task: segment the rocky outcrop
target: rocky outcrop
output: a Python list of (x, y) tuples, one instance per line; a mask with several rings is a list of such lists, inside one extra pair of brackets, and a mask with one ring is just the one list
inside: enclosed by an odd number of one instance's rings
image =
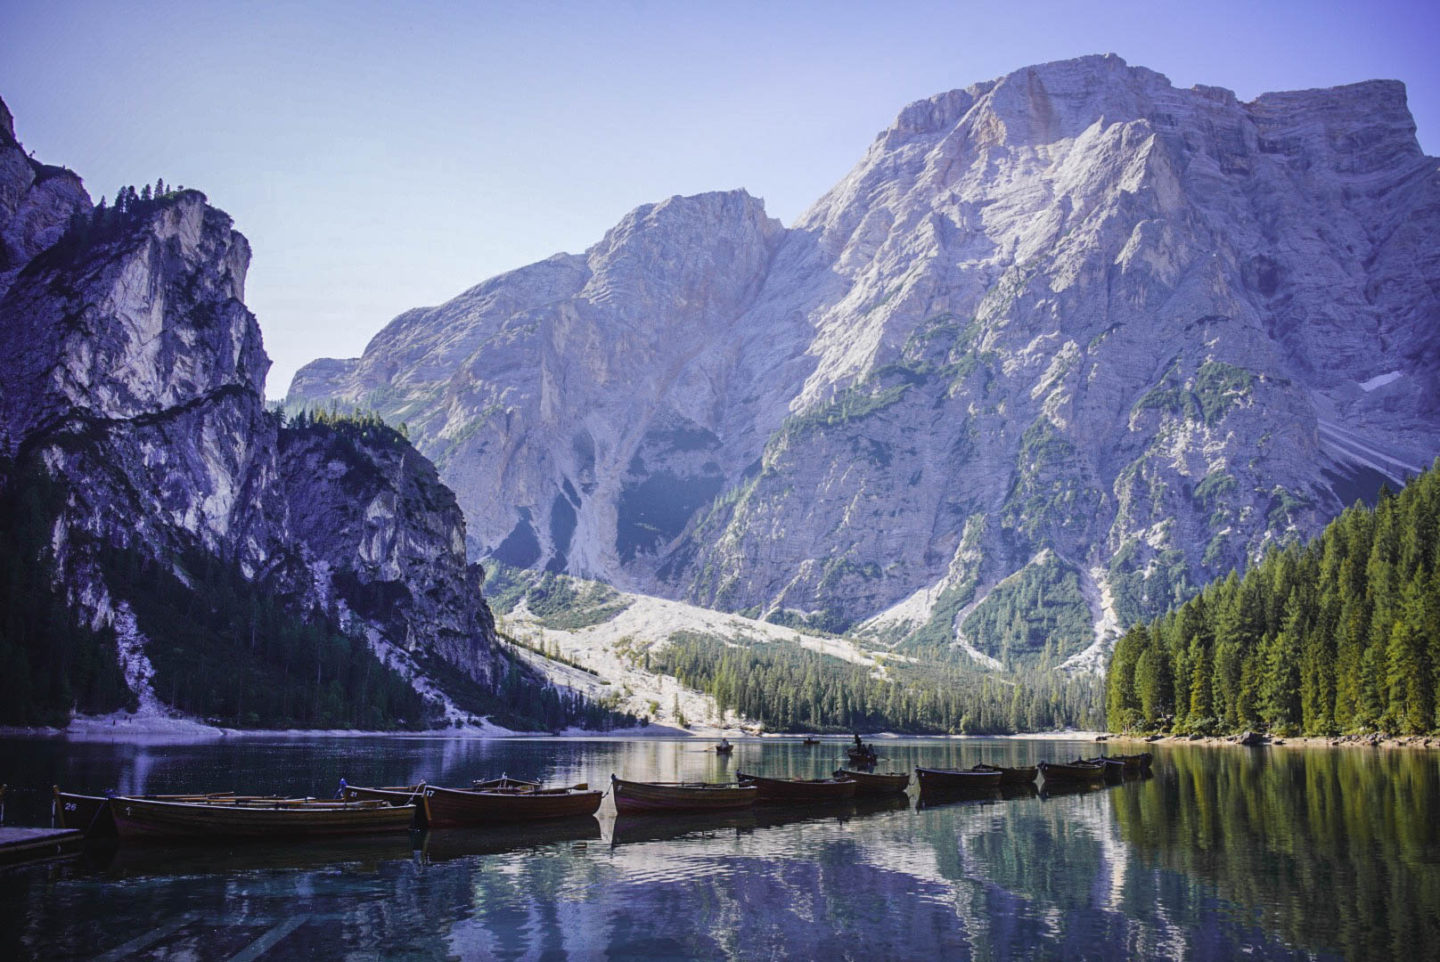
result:
[(445, 703), (417, 665), (435, 658), (472, 682), (493, 687), (501, 673), (493, 620), (480, 591), (481, 571), (465, 562), (463, 517), (430, 463), (389, 427), (346, 421), (283, 427), (280, 414), (266, 411), (262, 389), (269, 364), (256, 320), (242, 302), (250, 252), (246, 239), (196, 190), (131, 200), (123, 209), (93, 210), (77, 178), (30, 162), (14, 141), (8, 113), (0, 113), (0, 228), (6, 259), (0, 313), (0, 490), (43, 474), (63, 490), (48, 550), (58, 589), (99, 629), (127, 610), (96, 559), (116, 548), (171, 569), (182, 584), (190, 584), (179, 558), (217, 559), (306, 617), (319, 617), (366, 637), (376, 654)]
[(494, 618), (482, 599), (483, 568), (465, 563), (465, 522), (452, 493), (440, 482), (435, 468), (400, 435), (382, 424), (339, 420), (316, 422), (302, 419), (279, 432), (280, 488), (286, 496), (288, 534), (302, 547), (327, 607), (341, 606), (409, 653), (428, 652), (463, 670), (475, 681), (493, 687), (502, 668), (493, 650)]
[(1263, 96), (1247, 104), (1219, 87), (1175, 88), (1162, 76), (1108, 55), (1039, 66), (912, 104), (875, 141), (857, 167), (786, 231), (743, 192), (676, 199), (638, 210), (583, 256), (562, 255), (485, 283), (443, 306), (399, 316), (357, 360), (316, 362), (295, 378), (292, 407), (345, 402), (406, 423), (465, 508), (473, 555), (600, 578), (620, 586), (833, 630), (863, 630), (882, 643), (956, 647), (983, 662), (1097, 665), (1115, 625), (1156, 612), (1277, 543), (1314, 533), (1344, 505), (1421, 469), (1440, 449), (1440, 174), (1417, 144), (1402, 85), (1389, 81)]
[(42, 251), (54, 244), (66, 230), (73, 214), (90, 210), (91, 202), (79, 178), (67, 169), (44, 165), (28, 156), (15, 137), (12, 115), (0, 100), (0, 298), (4, 294), (22, 267)]

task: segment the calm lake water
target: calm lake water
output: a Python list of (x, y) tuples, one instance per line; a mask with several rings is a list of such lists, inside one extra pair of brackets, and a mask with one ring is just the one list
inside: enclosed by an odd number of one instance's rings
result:
[[(1158, 750), (1154, 777), (1076, 794), (983, 798), (919, 807), (912, 797), (896, 804), (712, 818), (616, 818), (608, 797), (595, 819), (507, 830), (447, 830), (387, 838), (288, 845), (125, 846), (38, 865), (0, 870), (0, 959), (769, 959), (1294, 958), (1410, 959), (1440, 955), (1440, 768), (1433, 753), (1178, 747)], [(499, 773), (607, 787), (611, 771), (637, 780), (724, 779), (737, 771), (818, 778), (843, 759), (843, 743), (741, 742), (730, 761), (702, 751), (703, 743), (653, 740), (245, 739), (178, 745), (0, 739), (0, 780), (11, 784), (5, 824), (49, 824), (49, 785), (93, 793), (217, 790), (331, 795), (342, 776), (354, 784), (415, 782), (458, 785)], [(881, 770), (1031, 763), (1095, 753), (1091, 742), (882, 740)]]

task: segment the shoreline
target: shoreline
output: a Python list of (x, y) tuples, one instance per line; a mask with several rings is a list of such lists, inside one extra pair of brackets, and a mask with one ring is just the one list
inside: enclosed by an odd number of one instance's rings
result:
[(1327, 736), (1300, 736), (1273, 738), (1268, 736), (1255, 736), (1260, 740), (1248, 743), (1244, 741), (1246, 735), (1206, 736), (1196, 738), (1186, 735), (1145, 736), (1130, 734), (1108, 734), (1103, 737), (1103, 742), (1123, 742), (1129, 744), (1177, 746), (1185, 745), (1263, 748), (1364, 748), (1406, 750), (1440, 750), (1440, 735), (1389, 736), (1373, 733), (1362, 735)]
[[(192, 718), (160, 716), (80, 716), (64, 728), (7, 726), (0, 727), (0, 738), (37, 739), (62, 739), (75, 742), (92, 741), (200, 743), (228, 739), (349, 739), (353, 738), (515, 740), (582, 739), (604, 740), (623, 739), (665, 739), (707, 741), (758, 742), (795, 741), (816, 737), (824, 742), (849, 743), (853, 733), (759, 732), (738, 727), (694, 726), (686, 730), (658, 723), (630, 728), (599, 731), (571, 728), (555, 732), (519, 732), (492, 725), (432, 729), (420, 731), (329, 729), (239, 729), (213, 726)], [(876, 741), (907, 740), (958, 741), (974, 739), (1093, 742), (1107, 737), (1104, 732), (1068, 730), (986, 735), (906, 734), (891, 732), (862, 733), (863, 739)]]

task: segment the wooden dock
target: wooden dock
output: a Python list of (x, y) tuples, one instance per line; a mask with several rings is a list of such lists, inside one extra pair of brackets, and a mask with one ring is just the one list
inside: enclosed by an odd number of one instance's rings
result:
[(77, 851), (83, 844), (83, 833), (77, 830), (34, 828), (0, 827), (0, 866), (20, 862), (48, 858)]

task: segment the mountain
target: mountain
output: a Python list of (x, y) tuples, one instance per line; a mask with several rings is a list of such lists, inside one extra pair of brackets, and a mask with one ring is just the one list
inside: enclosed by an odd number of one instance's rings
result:
[(1401, 83), (1386, 81), (1262, 96), (1246, 104), (1219, 87), (1174, 88), (1165, 77), (1108, 55), (1041, 65), (907, 106), (849, 174), (788, 229), (743, 191), (674, 198), (635, 210), (583, 255), (562, 254), (485, 282), (443, 305), (400, 314), (353, 360), (317, 360), (297, 374), (286, 402), (291, 409), (343, 404), (401, 423), (454, 491), (467, 519), (470, 556), (599, 579), (619, 587), (911, 649), (962, 651), (981, 664), (1099, 666), (1118, 626), (1161, 611), (1273, 545), (1314, 533), (1346, 505), (1420, 470), (1440, 448), (1440, 179), (1419, 148)]
[(477, 715), (494, 713), (512, 723), (551, 727), (579, 719), (585, 706), (548, 688), (541, 677), (498, 646), (478, 566), (466, 564), (464, 516), (432, 466), (401, 434), (373, 419), (333, 417), (285, 419), (264, 407), (263, 386), (268, 365), (258, 325), (242, 299), (251, 249), (229, 218), (195, 190), (123, 190), (113, 206), (94, 207), (75, 173), (31, 161), (15, 139), (11, 114), (0, 105), (0, 538), (7, 611), (0, 632), (5, 701), (0, 723), (65, 722), (71, 712), (142, 708), (163, 715), (175, 710), (246, 727), (379, 727), (478, 724)]

